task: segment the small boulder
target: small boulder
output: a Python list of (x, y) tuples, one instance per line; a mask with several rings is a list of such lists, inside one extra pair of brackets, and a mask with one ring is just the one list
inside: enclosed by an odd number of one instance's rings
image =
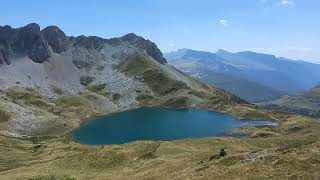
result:
[(221, 149), (219, 155), (221, 157), (223, 157), (227, 155), (226, 151), (223, 149)]

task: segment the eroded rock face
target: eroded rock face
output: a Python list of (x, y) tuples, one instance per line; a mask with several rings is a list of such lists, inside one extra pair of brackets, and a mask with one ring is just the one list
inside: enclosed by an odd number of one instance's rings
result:
[(23, 27), (18, 29), (18, 38), (15, 44), (16, 44), (17, 48), (22, 51), (26, 50), (30, 50), (30, 49), (35, 42), (39, 39), (41, 35), (40, 32), (40, 27), (38, 24), (32, 23), (33, 24), (29, 24)]
[(98, 50), (102, 49), (104, 44), (105, 40), (99, 37), (94, 36), (90, 36), (88, 37), (81, 35), (83, 36), (79, 36), (75, 38), (74, 39), (74, 45), (78, 47), (83, 47), (89, 49), (94, 49)]
[(86, 36), (70, 37), (66, 36), (64, 32), (55, 26), (48, 26), (41, 31), (39, 25), (34, 22), (23, 27), (15, 29), (8, 26), (0, 26), (0, 64), (10, 64), (10, 58), (11, 58), (17, 55), (26, 55), (35, 62), (42, 63), (52, 56), (52, 51), (56, 53), (61, 53), (68, 50), (69, 47), (83, 48), (89, 50), (94, 50), (98, 52), (103, 49), (106, 43), (113, 46), (119, 45), (122, 42), (126, 42), (137, 48), (137, 50), (146, 53), (161, 64), (166, 64), (166, 60), (156, 45), (156, 44), (132, 33), (126, 35), (120, 38), (106, 39), (94, 36)]
[(8, 25), (6, 26), (0, 26), (0, 65), (3, 64), (9, 64), (11, 63), (9, 58), (12, 54), (12, 52), (11, 45), (12, 47), (16, 38), (17, 40), (17, 30), (13, 29), (9, 26)]
[(68, 37), (66, 36), (64, 32), (57, 27), (55, 26), (49, 26), (47, 27), (41, 31), (42, 36), (46, 39), (48, 43), (51, 47), (54, 52), (59, 53), (60, 53), (67, 50), (69, 43)]
[(163, 56), (162, 52), (158, 48), (155, 43), (152, 42), (141, 37), (136, 35), (137, 34), (131, 33), (126, 35), (120, 38), (123, 39), (121, 40), (127, 41), (134, 45), (135, 45), (141, 49), (141, 50), (145, 50), (147, 53), (149, 55), (154, 59), (160, 63), (162, 64), (166, 64), (167, 63), (165, 58)]
[(28, 54), (29, 58), (33, 60), (34, 62), (41, 63), (48, 59), (51, 55), (51, 52), (49, 48), (48, 42), (41, 36), (31, 45), (31, 47), (28, 52)]
[(4, 47), (0, 47), (0, 65), (2, 65), (6, 63), (6, 64), (10, 64), (11, 63), (8, 56), (9, 56), (8, 52), (7, 51)]
[(4, 58), (1, 50), (0, 51), (0, 65), (4, 64), (6, 62)]
[(40, 25), (33, 23), (17, 29), (14, 29), (9, 26), (0, 27), (0, 64), (10, 64), (10, 58), (16, 54), (25, 54), (31, 59), (35, 62), (40, 63), (48, 59), (51, 55), (50, 49), (46, 40), (42, 37), (40, 30)]
[(33, 23), (19, 29), (18, 49), (19, 48), (20, 48), (22, 52), (27, 52), (28, 57), (34, 61), (35, 62), (39, 63), (43, 62), (48, 59), (51, 55), (50, 48), (49, 50), (48, 42), (45, 40), (40, 31), (40, 26), (37, 24)]

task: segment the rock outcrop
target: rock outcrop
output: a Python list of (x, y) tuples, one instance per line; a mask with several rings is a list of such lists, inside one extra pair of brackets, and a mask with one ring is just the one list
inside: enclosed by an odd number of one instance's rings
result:
[(17, 32), (16, 30), (11, 28), (11, 27), (7, 25), (5, 26), (0, 26), (0, 65), (3, 64), (9, 64), (11, 63), (9, 58), (12, 54), (12, 51), (11, 46), (13, 45), (14, 41), (14, 39), (17, 39)]
[(40, 26), (37, 24), (33, 23), (18, 29), (18, 38), (17, 40), (14, 48), (23, 53), (27, 53), (28, 57), (34, 61), (35, 62), (39, 63), (43, 62), (48, 59), (51, 55), (51, 54), (48, 43), (44, 37), (42, 35), (40, 30)]
[(16, 55), (26, 55), (35, 62), (42, 63), (52, 56), (52, 51), (55, 53), (61, 53), (72, 47), (78, 47), (100, 51), (106, 43), (114, 45), (121, 44), (121, 42), (127, 42), (136, 47), (139, 51), (143, 51), (161, 64), (166, 64), (166, 60), (156, 45), (156, 44), (132, 33), (126, 35), (120, 38), (106, 39), (94, 36), (86, 36), (70, 37), (66, 36), (64, 32), (55, 26), (49, 26), (41, 30), (39, 25), (34, 22), (23, 27), (15, 29), (8, 26), (0, 26), (0, 64), (11, 64), (10, 58)]
[(131, 33), (126, 35), (121, 38), (122, 40), (127, 41), (134, 45), (135, 45), (141, 49), (141, 50), (145, 50), (149, 56), (150, 56), (157, 61), (162, 64), (166, 64), (167, 63), (165, 58), (163, 56), (162, 52), (158, 48), (155, 43), (152, 42), (141, 37), (136, 35), (137, 34)]
[(28, 54), (29, 58), (33, 60), (34, 62), (41, 63), (48, 59), (51, 55), (51, 51), (50, 51), (48, 43), (42, 36), (38, 36), (37, 38), (32, 44), (30, 49), (28, 49)]
[(69, 39), (62, 30), (55, 26), (49, 26), (47, 27), (41, 31), (41, 33), (51, 47), (54, 52), (59, 53), (60, 53), (67, 50), (69, 43)]
[(102, 38), (94, 36), (89, 36), (89, 37), (82, 35), (83, 36), (79, 36), (75, 38), (74, 39), (74, 45), (78, 47), (83, 47), (89, 49), (94, 49), (99, 50), (103, 48), (105, 40)]
[(7, 50), (3, 47), (0, 47), (0, 65), (4, 64), (7, 63), (5, 64), (10, 64), (10, 63)]
[(39, 24), (32, 23), (21, 28), (14, 29), (9, 26), (0, 27), (0, 50), (1, 48), (0, 63), (2, 64), (6, 63), (7, 64), (11, 64), (10, 57), (17, 55), (26, 55), (35, 62), (40, 63), (48, 59), (51, 55), (50, 49), (48, 43), (41, 33)]

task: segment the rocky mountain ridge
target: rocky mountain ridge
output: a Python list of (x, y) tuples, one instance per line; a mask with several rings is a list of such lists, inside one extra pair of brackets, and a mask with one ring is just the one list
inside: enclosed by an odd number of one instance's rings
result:
[(42, 63), (52, 56), (52, 52), (57, 53), (61, 53), (65, 51), (69, 48), (73, 46), (84, 47), (90, 49), (98, 49), (102, 48), (102, 43), (106, 43), (115, 44), (120, 42), (118, 41), (127, 41), (138, 46), (140, 49), (144, 49), (148, 54), (160, 63), (164, 64), (166, 61), (163, 57), (161, 52), (156, 46), (153, 42), (144, 39), (132, 33), (126, 35), (121, 38), (114, 38), (109, 40), (93, 36), (89, 37), (84, 36), (74, 37), (70, 37), (66, 36), (64, 32), (55, 26), (49, 26), (41, 30), (39, 25), (35, 23), (31, 23), (23, 27), (15, 29), (7, 25), (2, 27), (0, 25), (0, 64), (10, 64), (13, 56), (17, 54), (27, 54), (29, 58), (38, 63)]

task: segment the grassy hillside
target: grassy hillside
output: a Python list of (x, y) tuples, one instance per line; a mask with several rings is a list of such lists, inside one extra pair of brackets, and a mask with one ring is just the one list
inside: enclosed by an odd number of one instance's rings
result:
[(253, 81), (248, 80), (236, 77), (230, 76), (224, 74), (205, 71), (199, 79), (203, 82), (211, 85), (225, 90), (250, 102), (259, 102), (269, 100), (276, 99), (282, 96), (283, 94), (281, 92), (271, 88), (262, 85)]
[[(167, 142), (137, 142), (121, 145), (91, 147), (73, 143), (64, 138), (52, 139), (39, 139), (21, 140), (0, 136), (0, 179), (64, 179), (162, 179), (212, 179), (213, 176), (217, 179), (317, 179), (320, 175), (319, 157), (320, 147), (319, 122), (305, 118), (289, 115), (280, 127), (264, 127), (243, 129), (235, 134), (246, 134), (253, 138), (240, 140), (229, 138), (208, 138)], [(225, 150), (226, 156), (220, 156), (221, 149)]]
[(266, 108), (271, 109), (280, 110), (298, 113), (299, 114), (316, 118), (320, 118), (320, 87), (316, 87), (300, 95), (294, 96), (285, 96), (279, 99), (269, 102), (261, 103), (260, 105)]
[(3, 122), (5, 122), (9, 120), (10, 116), (8, 113), (1, 108), (0, 109), (0, 123)]
[(131, 56), (130, 56), (125, 60), (124, 64), (120, 64), (118, 68), (123, 72), (131, 77), (142, 78), (143, 80), (149, 87), (152, 91), (159, 95), (165, 95), (170, 93), (174, 93), (180, 90), (185, 90), (190, 89), (184, 82), (176, 80), (171, 77), (155, 64), (157, 63), (152, 61), (150, 58), (145, 56), (141, 54), (136, 54)]
[[(142, 54), (134, 54), (134, 55), (127, 57), (125, 61), (117, 66), (119, 70), (127, 75), (143, 82), (149, 87), (151, 91), (139, 92), (139, 96), (137, 98), (141, 103), (142, 106), (152, 106), (173, 107), (186, 108), (190, 107), (197, 108), (209, 108), (216, 111), (225, 111), (230, 107), (242, 103), (246, 104), (246, 102), (239, 98), (224, 91), (203, 84), (172, 68), (174, 73), (170, 72), (168, 67), (164, 67), (153, 61), (149, 57)], [(183, 77), (185, 81), (179, 80), (177, 79)]]

